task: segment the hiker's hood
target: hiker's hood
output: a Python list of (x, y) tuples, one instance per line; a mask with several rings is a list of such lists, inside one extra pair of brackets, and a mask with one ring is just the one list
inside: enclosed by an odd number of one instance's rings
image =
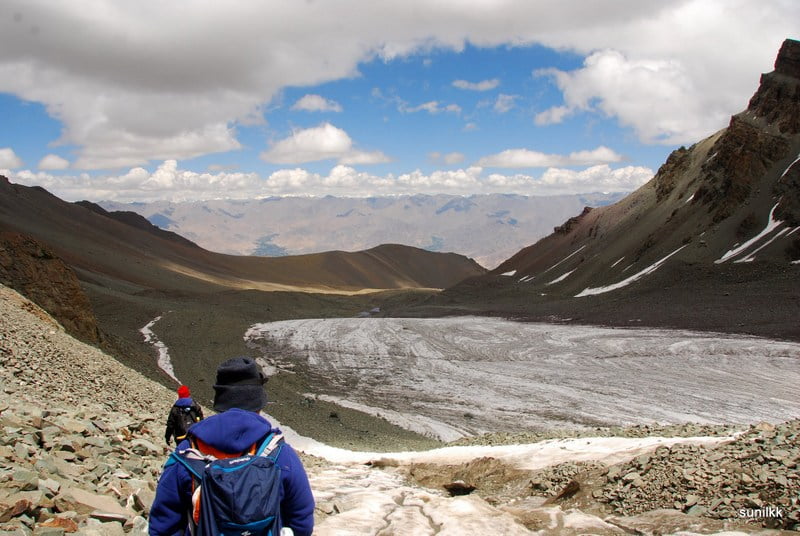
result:
[(263, 438), (273, 429), (271, 423), (257, 413), (236, 408), (232, 408), (224, 412), (209, 417), (193, 425), (189, 433), (209, 445), (224, 452), (240, 452), (244, 451), (257, 441)]
[(174, 405), (181, 407), (189, 407), (193, 405), (194, 403), (192, 398), (190, 397), (184, 397), (186, 398), (181, 398), (177, 399)]

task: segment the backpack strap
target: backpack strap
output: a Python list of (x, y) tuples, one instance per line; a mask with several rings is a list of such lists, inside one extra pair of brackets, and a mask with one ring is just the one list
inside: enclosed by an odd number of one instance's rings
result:
[(254, 454), (257, 456), (261, 456), (268, 457), (275, 462), (285, 441), (282, 433), (270, 433), (262, 442)]
[(202, 480), (203, 469), (210, 463), (216, 460), (215, 456), (208, 455), (201, 452), (195, 448), (188, 448), (181, 450), (174, 450), (171, 454), (169, 459), (166, 465), (171, 465), (171, 460), (178, 462), (185, 466), (193, 476), (198, 480)]

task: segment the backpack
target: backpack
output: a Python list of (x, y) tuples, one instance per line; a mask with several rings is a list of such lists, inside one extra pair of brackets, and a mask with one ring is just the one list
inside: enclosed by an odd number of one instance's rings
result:
[(201, 420), (201, 419), (196, 407), (193, 405), (191, 406), (179, 407), (177, 423), (176, 422), (175, 437), (177, 441), (179, 441), (185, 438), (188, 430), (192, 425)]
[(281, 472), (276, 460), (284, 443), (282, 434), (271, 433), (259, 444), (253, 445), (249, 451), (240, 455), (224, 458), (205, 453), (196, 447), (173, 452), (171, 458), (185, 466), (193, 476), (192, 511), (188, 514), (190, 531), (195, 536), (278, 536), (281, 526), (280, 516)]

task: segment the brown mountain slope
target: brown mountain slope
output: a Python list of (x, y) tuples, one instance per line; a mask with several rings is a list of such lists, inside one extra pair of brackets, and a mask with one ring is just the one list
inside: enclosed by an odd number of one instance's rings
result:
[(84, 200), (74, 203), (78, 205), (93, 211), (101, 215), (114, 219), (131, 226), (137, 227), (162, 238), (170, 239), (182, 244), (191, 246), (200, 247), (193, 242), (173, 232), (164, 230), (154, 225), (148, 220), (142, 216), (134, 212), (128, 211), (114, 211), (110, 212), (98, 205), (89, 201)]
[(12, 184), (4, 176), (0, 180), (0, 227), (29, 235), (47, 244), (76, 271), (81, 279), (102, 285), (111, 284), (127, 286), (126, 292), (155, 289), (188, 292), (230, 289), (291, 290), (345, 293), (374, 289), (444, 287), (485, 271), (473, 261), (459, 255), (445, 255), (402, 246), (376, 249), (358, 253), (332, 252), (284, 258), (240, 257), (218, 254), (201, 249), (189, 242), (155, 234), (151, 231), (77, 204), (66, 203), (42, 189)]
[(800, 47), (800, 41), (786, 40), (780, 50), (773, 72), (762, 75), (760, 86), (745, 111), (732, 117), (728, 127), (691, 147), (675, 150), (651, 181), (615, 205), (585, 211), (554, 230), (551, 235), (523, 249), (488, 274), (462, 283), (427, 302), (426, 306), (543, 318), (554, 316), (613, 323), (648, 322), (652, 324), (727, 330), (755, 331), (786, 336), (800, 336), (800, 328), (791, 328), (800, 312), (800, 263)]

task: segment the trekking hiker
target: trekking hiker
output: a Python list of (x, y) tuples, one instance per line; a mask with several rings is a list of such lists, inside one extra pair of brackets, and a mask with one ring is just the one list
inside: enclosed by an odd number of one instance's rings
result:
[(165, 433), (165, 443), (170, 444), (170, 438), (174, 436), (176, 446), (185, 438), (189, 427), (203, 419), (202, 409), (191, 399), (189, 387), (182, 385), (177, 389), (178, 399), (170, 410), (167, 421)]
[(180, 534), (207, 535), (246, 534), (250, 536), (288, 534), (307, 536), (313, 532), (314, 500), (304, 466), (293, 448), (285, 442), (279, 430), (259, 414), (267, 401), (263, 385), (267, 380), (256, 363), (248, 357), (237, 357), (219, 364), (216, 375), (214, 410), (218, 412), (194, 425), (166, 462), (157, 486), (156, 495), (149, 515), (149, 534), (154, 536)]

